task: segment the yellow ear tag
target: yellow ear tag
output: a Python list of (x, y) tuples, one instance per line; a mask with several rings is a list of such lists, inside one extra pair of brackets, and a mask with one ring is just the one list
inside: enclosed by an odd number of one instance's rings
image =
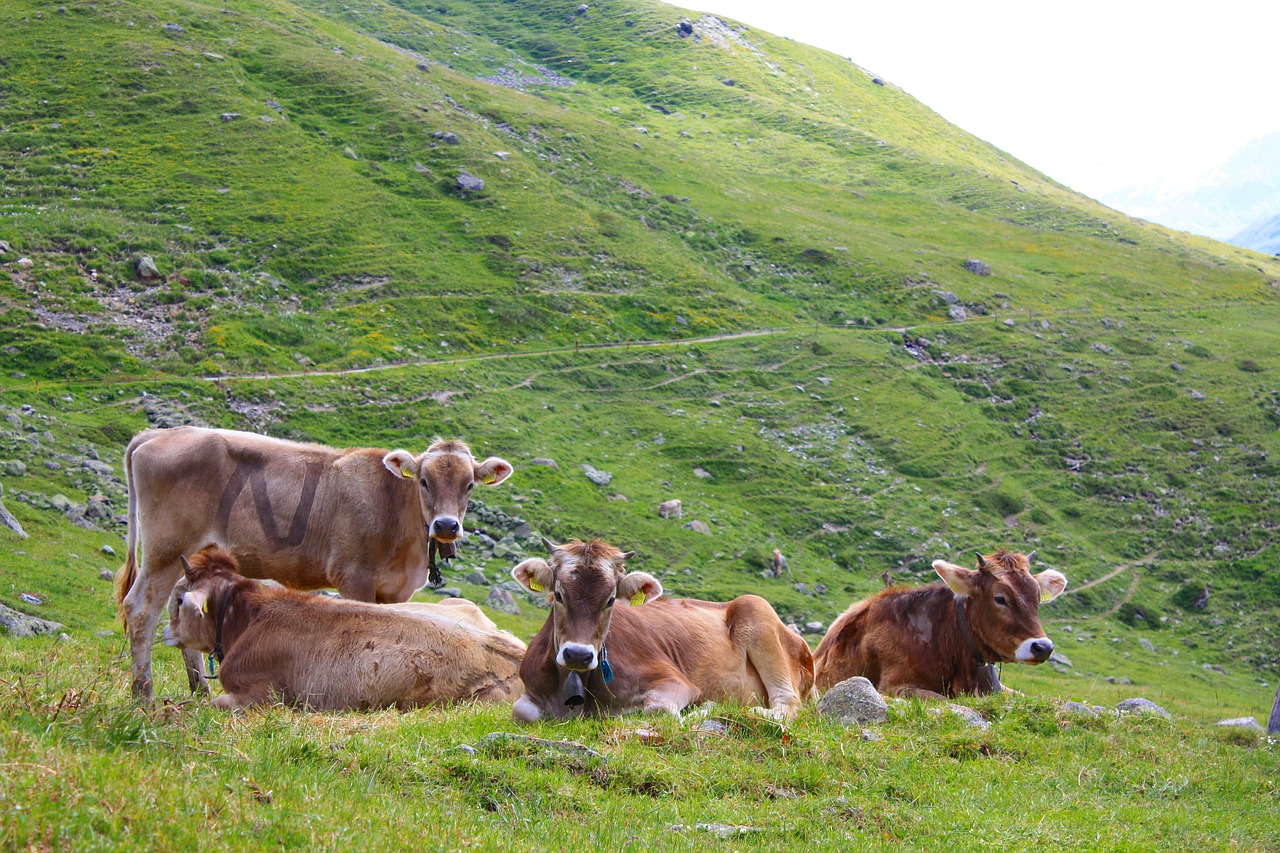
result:
[(529, 587), (532, 591), (541, 593), (545, 591), (545, 587), (541, 584), (532, 578), (529, 578)]
[(207, 599), (202, 603), (202, 613), (207, 614), (208, 612), (208, 604)]
[(483, 484), (487, 485), (491, 485), (497, 480), (496, 475), (490, 474), (483, 477)]
[(642, 591), (633, 595), (630, 600), (630, 606), (639, 606), (644, 604), (646, 599), (646, 594)]
[(401, 469), (401, 473), (404, 478), (410, 479), (414, 478), (414, 474), (406, 469)]

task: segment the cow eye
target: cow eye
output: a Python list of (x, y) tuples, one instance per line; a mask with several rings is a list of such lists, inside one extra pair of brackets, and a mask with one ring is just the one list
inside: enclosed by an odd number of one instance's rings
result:
[(1002, 595), (996, 595), (994, 598), (995, 603), (1000, 606), (1007, 607), (1007, 602), (1006, 598)]
[(554, 592), (554, 598), (557, 603), (563, 604), (564, 602), (563, 598), (559, 590)]
[(465, 488), (468, 493), (472, 491), (474, 486), (474, 482), (469, 482), (471, 483), (467, 483)]
[(609, 598), (605, 605), (606, 609), (612, 607), (616, 600), (616, 596)]
[(425, 489), (429, 489), (429, 485), (426, 478), (422, 478), (420, 481), (421, 486)]

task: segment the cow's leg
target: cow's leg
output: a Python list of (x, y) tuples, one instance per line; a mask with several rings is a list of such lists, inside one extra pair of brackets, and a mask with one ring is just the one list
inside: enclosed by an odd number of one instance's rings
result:
[(204, 657), (200, 652), (184, 648), (183, 653), (184, 664), (187, 674), (191, 692), (206, 695), (210, 693), (209, 683), (204, 671)]
[(645, 711), (663, 711), (677, 715), (686, 707), (696, 702), (701, 696), (702, 690), (679, 675), (674, 675), (654, 684), (644, 695), (643, 707)]
[(907, 684), (895, 686), (891, 685), (881, 687), (880, 692), (884, 695), (902, 698), (937, 699), (943, 699), (947, 697), (937, 692)]
[(513, 711), (513, 717), (516, 722), (525, 723), (535, 722), (541, 718), (542, 714), (541, 710), (537, 704), (525, 693), (520, 696), (514, 704)]
[(768, 717), (789, 719), (798, 712), (803, 702), (803, 697), (800, 692), (801, 688), (796, 682), (794, 662), (774, 631), (763, 632), (746, 651), (747, 658), (758, 674), (766, 692), (767, 709), (762, 709)]
[(340, 594), (345, 598), (357, 601), (376, 603), (392, 603), (407, 600), (408, 596), (396, 599), (381, 597), (377, 588), (375, 572), (371, 569), (365, 568), (358, 568), (335, 578), (330, 576)]
[(149, 560), (144, 556), (141, 571), (122, 603), (122, 612), (130, 644), (132, 661), (132, 694), (135, 700), (150, 702), (153, 693), (152, 680), (152, 650), (160, 613), (183, 571), (176, 557), (165, 563)]

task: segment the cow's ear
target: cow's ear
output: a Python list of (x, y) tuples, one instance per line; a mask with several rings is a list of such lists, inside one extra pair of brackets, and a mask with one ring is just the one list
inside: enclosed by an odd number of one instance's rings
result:
[(398, 448), (386, 454), (383, 458), (383, 464), (389, 471), (398, 476), (408, 479), (415, 479), (418, 473), (418, 465), (413, 455), (407, 451)]
[(531, 592), (550, 595), (550, 591), (554, 583), (554, 574), (548, 563), (540, 558), (530, 558), (523, 561), (513, 568), (512, 573), (513, 578), (523, 587)]
[(663, 589), (660, 582), (651, 575), (644, 572), (636, 571), (629, 573), (621, 578), (618, 584), (618, 597), (628, 600), (631, 605), (636, 606), (647, 603), (663, 594)]
[(961, 567), (942, 560), (935, 560), (932, 565), (936, 572), (953, 592), (958, 595), (968, 596), (972, 593), (975, 579), (979, 572)]
[(1068, 581), (1064, 574), (1052, 569), (1048, 569), (1042, 572), (1032, 576), (1041, 589), (1041, 601), (1045, 602), (1053, 600), (1065, 590)]
[(503, 458), (491, 457), (474, 466), (474, 480), (485, 485), (497, 485), (510, 477), (514, 470), (512, 465)]
[(205, 590), (187, 591), (183, 597), (180, 607), (180, 611), (193, 619), (199, 618), (208, 613), (208, 595)]

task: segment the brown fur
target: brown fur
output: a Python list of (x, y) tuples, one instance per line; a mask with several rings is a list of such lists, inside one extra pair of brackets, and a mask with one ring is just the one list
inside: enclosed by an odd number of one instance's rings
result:
[[(473, 483), (501, 483), (512, 471), (510, 464), (494, 457), (478, 463), (464, 443), (439, 440), (420, 456), (371, 448), (341, 449), (279, 440), (243, 432), (181, 427), (143, 432), (133, 438), (123, 458), (128, 490), (128, 531), (125, 561), (116, 578), (116, 594), (131, 646), (134, 696), (145, 699), (151, 697), (150, 648), (160, 610), (182, 572), (180, 558), (211, 544), (234, 550), (245, 576), (274, 579), (297, 589), (337, 588), (348, 599), (372, 602), (402, 602), (427, 581), (428, 539), (448, 543), (463, 534), (461, 524)], [(438, 527), (446, 519), (455, 522), (446, 535)]]
[[(527, 722), (543, 717), (560, 718), (580, 713), (607, 715), (638, 709), (677, 712), (690, 705), (714, 699), (764, 704), (775, 716), (792, 716), (813, 693), (813, 661), (806, 643), (783, 624), (767, 601), (750, 594), (725, 603), (659, 598), (661, 587), (655, 579), (641, 572), (626, 573), (623, 564), (627, 556), (602, 540), (552, 546), (550, 562), (537, 559), (523, 561), (512, 573), (527, 588), (541, 587), (553, 601), (553, 613), (533, 640), (520, 670), (526, 693), (515, 703), (516, 720)], [(566, 708), (561, 694), (567, 670), (557, 664), (557, 638), (595, 649), (596, 664), (582, 673), (586, 694), (583, 706)], [(614, 677), (606, 686), (597, 663), (602, 642)], [(633, 594), (648, 600), (643, 606), (630, 606)], [(616, 603), (607, 608), (608, 599), (616, 595)]]
[(518, 693), (518, 669), (525, 645), (506, 632), (499, 631), (473, 604), (438, 605), (421, 603), (379, 605), (329, 598), (256, 583), (239, 575), (234, 557), (218, 549), (209, 549), (192, 557), (191, 569), (175, 596), (171, 621), (165, 632), (166, 642), (209, 654), (214, 645), (218, 620), (222, 620), (223, 659), (219, 674), (224, 693), (213, 701), (218, 707), (233, 708), (276, 702), (317, 710), (395, 708), (402, 709), (461, 701), (508, 702)]
[[(818, 687), (824, 690), (854, 675), (868, 678), (880, 692), (890, 695), (953, 696), (978, 692), (978, 661), (960, 627), (956, 606), (957, 591), (947, 583), (965, 584), (964, 605), (973, 643), (984, 661), (1040, 663), (1052, 649), (1037, 618), (1041, 597), (1052, 598), (1065, 587), (1066, 578), (1052, 570), (1031, 576), (1027, 556), (1002, 550), (980, 559), (977, 572), (937, 560), (933, 566), (949, 582), (916, 588), (893, 587), (854, 604), (834, 622), (814, 653)], [(1032, 647), (1041, 658), (1028, 660)], [(1006, 600), (1003, 607), (996, 602), (996, 595)]]

